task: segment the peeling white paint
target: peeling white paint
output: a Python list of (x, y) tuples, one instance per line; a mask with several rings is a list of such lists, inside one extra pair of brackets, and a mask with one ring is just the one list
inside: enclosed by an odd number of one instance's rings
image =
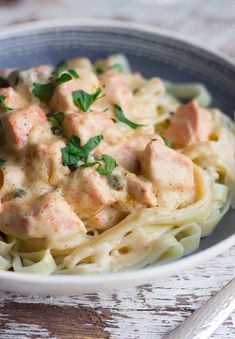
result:
[[(27, 296), (17, 295), (4, 292), (0, 293), (0, 306), (4, 308), (4, 304), (11, 301), (19, 303), (35, 304), (39, 303), (62, 306), (64, 305), (77, 307), (82, 306), (92, 307), (98, 310), (107, 309), (112, 313), (112, 319), (106, 321), (107, 325), (105, 330), (109, 332), (112, 338), (123, 338), (123, 334), (126, 333), (126, 338), (141, 338), (145, 339), (154, 338), (160, 338), (175, 327), (194, 310), (198, 308), (235, 276), (235, 247), (222, 255), (194, 269), (155, 284), (113, 293), (112, 292), (69, 297)], [(235, 312), (216, 332), (212, 338), (219, 339), (235, 338)], [(46, 332), (39, 336), (37, 326), (34, 331), (39, 339), (46, 338)], [(15, 332), (20, 334), (18, 325), (16, 323)]]

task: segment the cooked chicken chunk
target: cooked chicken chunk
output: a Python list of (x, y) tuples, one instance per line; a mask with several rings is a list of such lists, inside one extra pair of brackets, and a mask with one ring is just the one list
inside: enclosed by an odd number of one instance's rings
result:
[(2, 127), (5, 137), (5, 139), (8, 145), (15, 150), (20, 150), (24, 148), (27, 144), (29, 135), (34, 126), (38, 126), (38, 125), (46, 123), (47, 120), (45, 114), (42, 109), (38, 106), (34, 105), (31, 105), (26, 108), (19, 110), (11, 111), (1, 116), (1, 123)]
[(169, 126), (165, 134), (166, 138), (170, 139), (174, 145), (179, 147), (184, 146), (198, 142), (203, 141), (207, 141), (211, 133), (213, 128), (212, 117), (210, 112), (206, 109), (199, 107), (196, 101), (192, 101), (186, 105), (180, 106), (175, 114), (172, 118)]
[(141, 164), (143, 172), (152, 183), (160, 206), (165, 207), (170, 209), (174, 209), (188, 205), (194, 201), (195, 193), (195, 189), (193, 168), (193, 164), (191, 160), (185, 156), (155, 140), (149, 143), (143, 153)]
[(54, 241), (72, 234), (85, 233), (85, 227), (83, 223), (73, 211), (69, 204), (64, 199), (62, 196), (54, 192), (52, 193), (48, 193), (36, 198), (27, 198), (22, 201), (23, 198), (18, 198), (10, 201), (3, 204), (3, 211), (0, 215), (0, 229), (7, 234), (15, 236), (21, 239), (29, 239), (33, 238), (40, 239), (44, 239)]
[(66, 115), (64, 121), (63, 126), (63, 130), (64, 134), (68, 139), (72, 135), (78, 136), (81, 140), (82, 144), (86, 143), (90, 138), (99, 135), (103, 135), (105, 141), (109, 143), (116, 143), (120, 141), (124, 138), (122, 133), (117, 126), (108, 115), (104, 113), (86, 112), (79, 113), (73, 113)]
[[(4, 102), (5, 104), (10, 110), (21, 109), (27, 106), (28, 104), (28, 103), (24, 98), (23, 96), (22, 96), (18, 93), (11, 87), (7, 87), (5, 88), (0, 88), (0, 96), (2, 96), (6, 97)], [(0, 110), (1, 112), (1, 107)]]

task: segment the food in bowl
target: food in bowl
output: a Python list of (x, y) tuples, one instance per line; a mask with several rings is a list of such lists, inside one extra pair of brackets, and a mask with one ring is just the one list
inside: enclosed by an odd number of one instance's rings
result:
[(232, 120), (216, 108), (208, 108), (211, 102), (211, 95), (203, 84), (173, 84), (157, 77), (146, 79), (138, 72), (132, 72), (127, 59), (122, 55), (112, 55), (103, 60), (98, 60), (94, 65), (86, 58), (79, 57), (67, 60), (56, 67), (42, 65), (26, 69), (5, 69), (0, 71), (0, 120), (1, 132), (0, 161), (1, 168), (0, 269), (19, 272), (45, 274), (87, 274), (141, 268), (151, 264), (174, 260), (192, 252), (198, 248), (201, 238), (211, 232), (234, 202), (235, 168), (235, 150), (234, 127)]

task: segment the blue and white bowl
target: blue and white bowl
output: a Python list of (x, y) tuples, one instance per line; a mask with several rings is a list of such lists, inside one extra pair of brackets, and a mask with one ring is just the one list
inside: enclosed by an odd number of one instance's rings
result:
[[(207, 86), (213, 97), (212, 105), (219, 108), (232, 117), (235, 107), (235, 64), (227, 58), (167, 31), (145, 26), (114, 21), (80, 20), (78, 21), (55, 21), (21, 25), (0, 31), (0, 68), (11, 67), (26, 67), (44, 63), (56, 64), (63, 59), (78, 56), (86, 56), (93, 60), (104, 57), (111, 53), (122, 53), (127, 56), (134, 70), (138, 70), (146, 77), (157, 75), (167, 80), (179, 82), (202, 82)], [(139, 271), (134, 271), (84, 276), (37, 276), (12, 272), (0, 272), (0, 289), (29, 293), (62, 294), (75, 294), (81, 292), (95, 292), (110, 289), (116, 289), (153, 282), (199, 264), (217, 255), (235, 244), (235, 211), (229, 211), (211, 235), (201, 240), (200, 247), (194, 254), (171, 263), (143, 269)]]

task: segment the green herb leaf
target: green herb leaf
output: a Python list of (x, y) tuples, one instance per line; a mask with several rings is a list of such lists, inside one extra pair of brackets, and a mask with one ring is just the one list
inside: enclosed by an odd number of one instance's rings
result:
[(0, 75), (0, 88), (8, 87), (8, 81), (2, 77)]
[(104, 154), (103, 153), (101, 160), (103, 160), (105, 164), (105, 166), (102, 166), (100, 163), (97, 169), (97, 172), (102, 175), (110, 175), (113, 171), (117, 165), (115, 159), (114, 160), (111, 156)]
[(61, 73), (65, 72), (67, 68), (67, 64), (64, 62), (63, 62), (59, 64), (56, 68), (54, 72), (56, 78), (60, 76), (61, 74)]
[(68, 73), (74, 77), (75, 78), (79, 78), (79, 77), (78, 73), (74, 70), (73, 69), (69, 69), (68, 72)]
[(5, 162), (5, 160), (1, 159), (0, 160), (0, 167), (2, 167)]
[(132, 128), (134, 129), (144, 126), (143, 124), (140, 124), (133, 122), (126, 118), (122, 110), (119, 106), (115, 105), (115, 110), (118, 120), (126, 124)]
[(123, 73), (124, 72), (123, 68), (121, 64), (115, 63), (117, 64), (111, 65), (113, 66), (109, 67), (115, 70), (119, 73)]
[(0, 95), (0, 109), (4, 112), (6, 112), (14, 109), (11, 109), (13, 108), (7, 107), (5, 102), (6, 100), (6, 96), (4, 95)]
[(64, 165), (68, 166), (77, 164), (80, 159), (80, 156), (72, 153), (70, 152), (70, 148), (66, 146), (67, 147), (62, 148), (61, 150), (62, 154), (63, 164)]
[(80, 138), (76, 137), (78, 136), (73, 135), (67, 142), (65, 147), (61, 149), (63, 161), (64, 166), (65, 165), (72, 165), (77, 164), (80, 160), (84, 162), (84, 167), (87, 163), (87, 159), (91, 151), (103, 140), (103, 136), (101, 135), (96, 136), (88, 140), (88, 142), (83, 146), (81, 146), (80, 142)]
[(75, 70), (71, 69), (67, 70), (67, 66), (66, 63), (62, 63), (57, 67), (53, 73), (51, 80), (56, 82), (56, 84), (59, 84), (67, 82), (73, 79), (72, 78), (72, 77), (77, 78), (79, 78), (79, 76)]
[(83, 146), (83, 157), (87, 159), (88, 156), (92, 150), (98, 146), (103, 139), (103, 136), (101, 135), (99, 135), (89, 139), (87, 143)]
[(170, 147), (171, 149), (172, 145), (172, 141), (170, 139), (164, 138), (163, 138), (166, 146)]
[(88, 162), (86, 163), (85, 163), (82, 165), (80, 166), (85, 167), (91, 167), (99, 163), (97, 162), (89, 162), (91, 163)]
[(103, 68), (98, 66), (97, 68), (96, 66), (96, 73), (99, 75), (103, 74), (105, 71)]
[(52, 83), (42, 84), (37, 83), (33, 83), (33, 94), (41, 100), (44, 101), (49, 101), (51, 98), (53, 94), (53, 87)]
[(72, 76), (71, 75), (67, 73), (63, 73), (63, 74), (59, 76), (56, 80), (56, 84), (59, 84), (67, 82), (71, 80), (72, 80)]
[(51, 116), (48, 116), (48, 121), (50, 121), (52, 125), (52, 130), (54, 134), (58, 135), (62, 134), (62, 126), (64, 119), (64, 115), (66, 115), (62, 112), (59, 112)]
[(75, 105), (81, 110), (85, 112), (87, 112), (91, 106), (97, 98), (101, 92), (102, 91), (101, 88), (98, 88), (96, 92), (94, 94), (90, 94), (82, 90), (79, 90), (72, 92), (73, 100)]

